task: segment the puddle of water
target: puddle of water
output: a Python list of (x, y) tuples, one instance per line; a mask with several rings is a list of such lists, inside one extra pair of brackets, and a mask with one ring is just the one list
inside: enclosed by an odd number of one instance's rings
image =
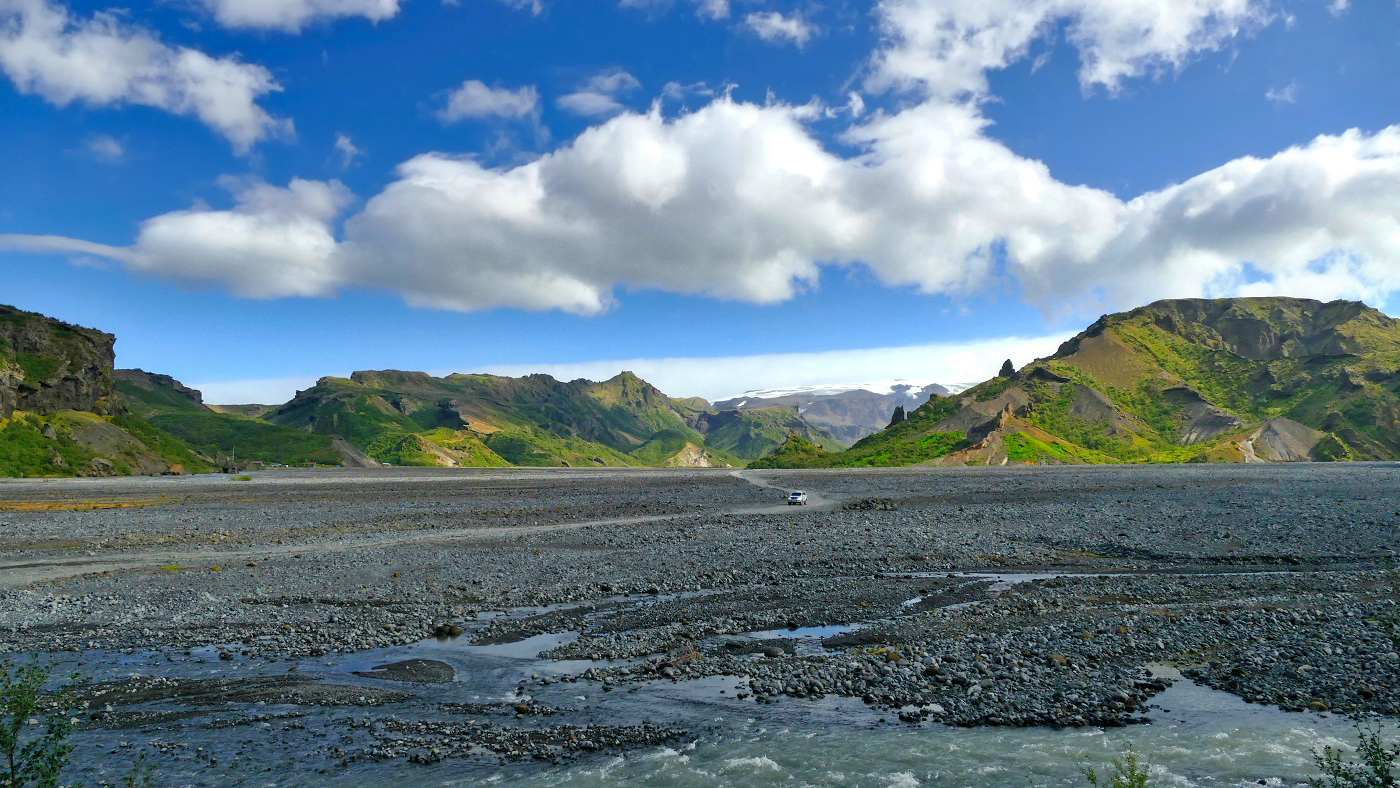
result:
[(793, 629), (778, 629), (758, 631), (744, 633), (739, 637), (752, 640), (781, 638), (792, 639), (821, 639), (851, 632), (860, 629), (861, 625), (853, 624), (803, 627)]
[(522, 659), (537, 659), (540, 652), (573, 642), (579, 638), (580, 633), (576, 631), (567, 631), (560, 633), (547, 633), (508, 643), (487, 645), (471, 645), (469, 634), (444, 640), (432, 639), (422, 641), (415, 647), (421, 649), (440, 650), (470, 655), (495, 656)]

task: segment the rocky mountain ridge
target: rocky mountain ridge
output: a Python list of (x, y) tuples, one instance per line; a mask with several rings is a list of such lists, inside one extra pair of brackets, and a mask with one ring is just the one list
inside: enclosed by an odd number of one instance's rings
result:
[(1172, 299), (1100, 318), (1050, 356), (989, 380), (954, 397), (933, 396), (904, 420), (836, 455), (823, 454), (795, 441), (757, 464), (773, 467), (916, 464), (964, 465), (1061, 463), (1325, 461), (1347, 459), (1393, 459), (1400, 455), (1400, 322), (1361, 303), (1288, 298)]
[(946, 396), (952, 392), (946, 387), (936, 383), (922, 386), (895, 383), (886, 394), (860, 388), (831, 392), (805, 392), (772, 396), (743, 396), (717, 402), (713, 406), (717, 410), (777, 407), (792, 407), (807, 421), (826, 429), (845, 447), (887, 427), (896, 408), (914, 409), (934, 394)]
[(339, 435), (381, 461), (393, 464), (626, 466), (637, 465), (740, 465), (777, 447), (790, 429), (835, 448), (840, 446), (830, 435), (802, 419), (794, 410), (781, 408), (718, 412), (700, 407), (695, 399), (672, 399), (629, 371), (605, 381), (559, 381), (545, 374), (515, 378), (482, 374), (456, 374), (438, 378), (419, 372), (380, 370), (355, 372), (348, 378), (324, 378), (286, 403), (261, 415), (268, 422), (317, 434)]

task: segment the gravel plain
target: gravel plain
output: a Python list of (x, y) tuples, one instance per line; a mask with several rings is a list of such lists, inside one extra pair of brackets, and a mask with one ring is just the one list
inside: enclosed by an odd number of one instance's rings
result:
[[(165, 760), (160, 771), (181, 784), (220, 784), (259, 767), (258, 748), (283, 747), (315, 774), (342, 774), (357, 763), (585, 757), (697, 735), (697, 724), (675, 709), (636, 706), (648, 689), (668, 685), (755, 709), (845, 696), (906, 723), (975, 726), (1115, 726), (1143, 722), (1153, 697), (1179, 675), (1254, 702), (1294, 712), (1400, 715), (1399, 464), (1307, 465), (796, 471), (642, 470), (467, 470), (275, 471), (242, 482), (225, 477), (0, 481), (0, 654), (38, 653), (88, 677), (83, 746), (117, 764), (144, 747)], [(782, 504), (789, 488), (813, 492), (809, 507)]]

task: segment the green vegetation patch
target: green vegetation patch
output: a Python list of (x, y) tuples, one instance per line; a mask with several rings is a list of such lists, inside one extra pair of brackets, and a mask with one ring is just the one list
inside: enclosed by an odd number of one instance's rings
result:
[(1044, 441), (1028, 434), (1018, 432), (1004, 436), (1008, 459), (1015, 462), (1036, 463), (1107, 464), (1118, 462), (1117, 458), (1076, 445)]
[(59, 366), (60, 359), (52, 356), (42, 356), (26, 353), (16, 353), (16, 362), (23, 370), (25, 382), (34, 386), (50, 379)]
[[(251, 418), (202, 410), (164, 410), (148, 415), (149, 423), (211, 457), (235, 454), (241, 460), (255, 460), (268, 463), (303, 464), (307, 462), (334, 465), (341, 461), (329, 436), (309, 433)], [(129, 431), (137, 432), (123, 423), (118, 423)], [(143, 443), (152, 444), (142, 435)]]
[(693, 433), (689, 431), (671, 430), (662, 430), (654, 434), (646, 443), (628, 453), (640, 463), (649, 466), (660, 466), (684, 450), (687, 444), (699, 446), (705, 450), (716, 463), (740, 467), (746, 465), (745, 461), (727, 452), (710, 447), (692, 437)]
[(970, 445), (963, 431), (929, 433), (907, 441), (858, 444), (842, 452), (828, 452), (812, 443), (794, 435), (774, 454), (749, 463), (749, 468), (835, 468), (858, 467), (890, 467), (905, 466), (940, 458)]
[(42, 432), (45, 422), (35, 415), (18, 414), (0, 429), (0, 475), (11, 477), (73, 476), (88, 469), (96, 455), (72, 440), (63, 431), (58, 430), (54, 439), (45, 438)]
[(464, 430), (454, 430), (447, 428), (437, 428), (422, 434), (425, 438), (457, 455), (459, 464), (466, 467), (508, 467), (510, 463), (490, 449), (477, 434)]
[(386, 462), (393, 465), (414, 466), (436, 466), (440, 464), (436, 455), (427, 451), (418, 435), (405, 433), (387, 432), (376, 436), (368, 442), (364, 450), (381, 463)]
[(153, 453), (160, 457), (170, 465), (183, 465), (187, 472), (198, 473), (213, 470), (213, 466), (205, 459), (191, 449), (190, 445), (176, 437), (170, 435), (139, 417), (132, 415), (120, 415), (112, 418), (110, 422), (126, 431), (147, 447)]

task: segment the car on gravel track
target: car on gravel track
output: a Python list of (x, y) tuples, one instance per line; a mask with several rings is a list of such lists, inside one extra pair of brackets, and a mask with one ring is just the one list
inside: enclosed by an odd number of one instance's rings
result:
[(787, 498), (787, 503), (790, 505), (806, 505), (807, 501), (807, 494), (802, 491), (792, 491)]

